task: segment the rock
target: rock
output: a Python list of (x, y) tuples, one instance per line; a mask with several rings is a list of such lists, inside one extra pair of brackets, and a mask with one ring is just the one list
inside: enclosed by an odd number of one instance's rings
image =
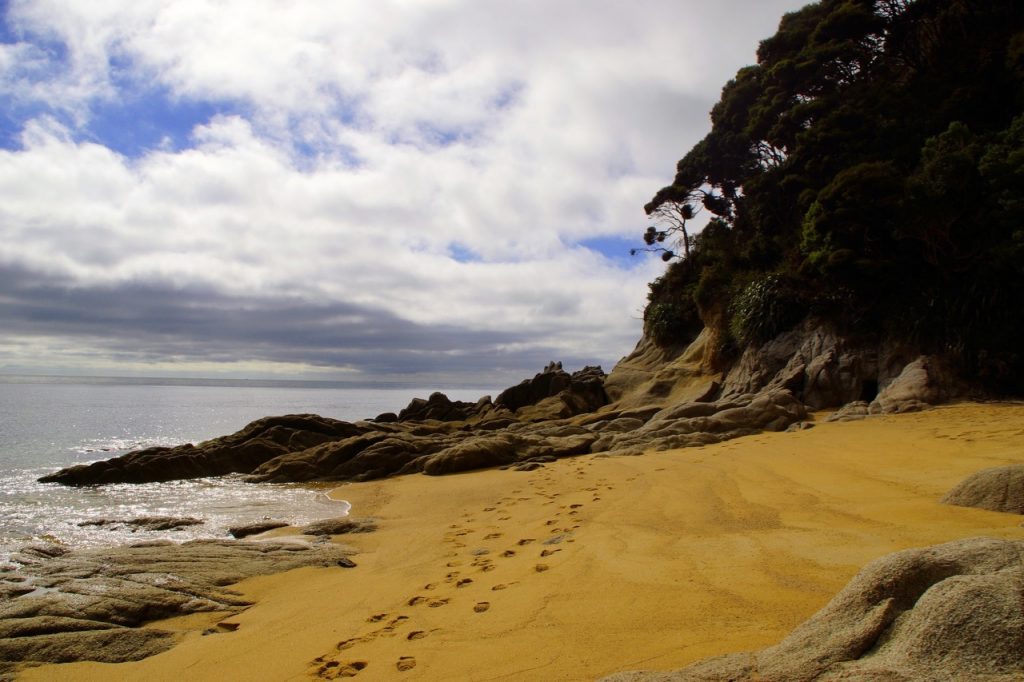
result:
[(489, 435), (470, 438), (427, 458), (422, 467), (422, 472), (431, 475), (439, 475), (508, 464), (515, 461), (517, 440), (511, 436)]
[(375, 521), (364, 519), (354, 519), (347, 517), (320, 520), (309, 524), (302, 531), (303, 535), (322, 536), (329, 536), (345, 534), (374, 532), (377, 528)]
[(717, 367), (716, 348), (719, 344), (715, 332), (706, 327), (690, 344), (665, 348), (659, 347), (645, 332), (632, 353), (619, 361), (605, 381), (605, 389), (610, 399), (623, 407), (641, 407), (693, 401), (699, 398), (714, 399), (714, 387), (721, 375)]
[(765, 430), (779, 431), (807, 417), (806, 409), (789, 391), (779, 390), (755, 396), (740, 396), (732, 400), (722, 400), (712, 403), (686, 403), (662, 409), (642, 426), (624, 433), (604, 432), (592, 446), (591, 451), (635, 452), (650, 449), (665, 449), (705, 445)]
[(910, 681), (996, 680), (1010, 682), (1024, 676), (1024, 542), (987, 538), (970, 538), (932, 547), (899, 551), (868, 564), (830, 603), (798, 627), (778, 645), (755, 652), (730, 654), (698, 663), (671, 673), (622, 673), (603, 678), (607, 682), (787, 680), (793, 682), (840, 679)]
[(917, 411), (926, 407), (944, 402), (964, 392), (950, 370), (937, 358), (922, 355), (904, 367), (898, 376), (886, 385), (871, 404), (869, 410), (871, 414)]
[(494, 401), (496, 407), (509, 409), (514, 412), (523, 407), (535, 405), (546, 398), (556, 395), (570, 386), (572, 379), (570, 375), (561, 369), (560, 363), (556, 367), (554, 363), (547, 365), (544, 371), (527, 380), (500, 393)]
[(224, 540), (207, 540), (176, 544), (167, 542), (81, 552), (24, 550), (11, 557), (18, 569), (0, 576), (0, 588), (8, 583), (32, 588), (17, 598), (0, 601), (0, 665), (31, 662), (103, 661), (117, 662), (141, 659), (169, 648), (177, 638), (174, 633), (140, 626), (150, 621), (198, 612), (238, 612), (250, 604), (224, 586), (254, 576), (306, 566), (337, 567), (350, 563), (345, 549), (337, 544), (253, 543)]
[(156, 531), (166, 531), (181, 530), (190, 526), (204, 524), (203, 520), (190, 517), (177, 517), (155, 516), (153, 517), (141, 517), (129, 520), (101, 519), (82, 522), (76, 525), (83, 527), (95, 526), (100, 527), (128, 527), (133, 530)]
[(1017, 514), (1024, 514), (1024, 463), (985, 469), (972, 475), (960, 483), (942, 498), (941, 502), (945, 504)]
[(443, 393), (435, 392), (427, 399), (414, 398), (405, 409), (401, 410), (398, 416), (398, 421), (423, 421), (428, 420), (451, 421), (461, 421), (476, 413), (477, 404), (459, 401), (453, 402)]
[(268, 520), (232, 527), (228, 529), (229, 534), (234, 538), (239, 539), (266, 532), (275, 529), (289, 526), (288, 522)]
[(867, 402), (863, 401), (854, 401), (846, 405), (829, 415), (825, 420), (827, 422), (842, 422), (859, 420), (866, 418), (869, 414), (869, 406)]
[(237, 433), (193, 446), (188, 444), (172, 448), (157, 447), (134, 452), (108, 460), (70, 467), (40, 478), (40, 482), (54, 482), (66, 485), (82, 485), (110, 483), (136, 483), (164, 481), (239, 473), (250, 473), (267, 461), (286, 453), (303, 450), (327, 442), (360, 434), (365, 430), (352, 424), (313, 415), (287, 415), (282, 417), (268, 417), (251, 423)]

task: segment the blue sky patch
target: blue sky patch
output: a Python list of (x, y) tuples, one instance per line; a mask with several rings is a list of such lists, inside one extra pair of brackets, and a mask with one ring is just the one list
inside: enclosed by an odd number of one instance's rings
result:
[(481, 258), (478, 254), (462, 244), (456, 243), (451, 243), (448, 248), (448, 252), (451, 257), (458, 262), (462, 263), (473, 262), (481, 262)]
[(163, 148), (173, 152), (189, 146), (191, 133), (196, 126), (208, 123), (214, 115), (240, 113), (235, 106), (229, 104), (187, 100), (175, 98), (165, 91), (150, 90), (142, 93), (121, 89), (121, 97), (114, 100), (95, 103), (91, 109), (91, 116), (82, 136), (129, 157), (139, 157), (151, 150)]
[(622, 266), (630, 266), (638, 263), (643, 255), (630, 256), (630, 249), (643, 247), (641, 232), (638, 231), (636, 238), (626, 238), (619, 236), (605, 236), (595, 237), (579, 241), (578, 244), (583, 247), (599, 253)]

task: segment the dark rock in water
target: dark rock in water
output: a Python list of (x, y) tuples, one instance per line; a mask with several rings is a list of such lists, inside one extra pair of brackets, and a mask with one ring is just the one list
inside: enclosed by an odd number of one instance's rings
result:
[(1024, 514), (1024, 463), (981, 470), (964, 480), (942, 498), (941, 502), (945, 504), (1017, 514)]
[(340, 518), (327, 519), (314, 522), (306, 526), (302, 531), (303, 535), (320, 536), (329, 536), (345, 534), (374, 532), (377, 528), (376, 522), (368, 519), (354, 519), (347, 517), (338, 517)]
[(174, 517), (156, 516), (154, 517), (141, 517), (129, 520), (105, 519), (86, 521), (76, 524), (80, 527), (94, 526), (99, 527), (128, 527), (133, 530), (156, 531), (164, 531), (181, 530), (190, 526), (204, 524), (203, 520), (190, 517)]
[(352, 424), (313, 415), (288, 415), (281, 417), (269, 417), (253, 422), (237, 433), (193, 446), (188, 444), (172, 448), (157, 447), (134, 452), (108, 460), (70, 467), (40, 478), (40, 482), (53, 482), (70, 485), (153, 482), (251, 472), (265, 462), (286, 453), (309, 448), (322, 443), (358, 435), (365, 430)]
[(902, 551), (876, 560), (863, 569), (829, 604), (798, 627), (778, 645), (754, 652), (727, 654), (669, 673), (622, 673), (603, 678), (603, 682), (710, 682), (772, 680), (808, 682), (815, 680), (888, 680), (896, 682), (949, 680), (991, 680), (1007, 682), (1024, 678), (1024, 542), (985, 538), (970, 538), (932, 547)]
[(170, 648), (177, 636), (173, 633), (139, 626), (150, 621), (197, 612), (238, 612), (250, 605), (225, 586), (253, 576), (289, 570), (303, 566), (342, 567), (351, 563), (344, 548), (332, 543), (252, 543), (224, 540), (210, 540), (183, 543), (146, 543), (142, 546), (75, 552), (42, 552), (36, 545), (15, 554), (11, 560), (19, 566), (14, 573), (0, 574), (0, 593), (5, 585), (15, 585), (22, 595), (0, 602), (0, 666), (31, 662), (105, 661), (112, 662), (138, 660)]
[(239, 539), (266, 532), (275, 529), (290, 526), (287, 522), (270, 520), (247, 524), (240, 526), (235, 526), (228, 529), (229, 534), (234, 538)]
[(399, 421), (398, 415), (392, 412), (386, 412), (379, 415), (372, 419), (373, 422), (382, 423), (393, 423)]

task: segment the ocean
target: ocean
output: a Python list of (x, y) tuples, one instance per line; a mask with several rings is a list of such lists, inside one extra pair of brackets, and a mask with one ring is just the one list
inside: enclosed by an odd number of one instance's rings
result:
[[(333, 487), (297, 484), (250, 484), (232, 476), (149, 484), (93, 486), (74, 488), (36, 482), (38, 477), (66, 466), (110, 458), (141, 448), (192, 443), (235, 432), (261, 416), (308, 413), (352, 421), (403, 408), (414, 397), (425, 397), (439, 389), (455, 400), (474, 400), (491, 392), (485, 389), (398, 385), (371, 387), (331, 382), (199, 380), (80, 377), (40, 377), (0, 375), (0, 563), (6, 562), (12, 551), (32, 541), (44, 540), (74, 547), (110, 546), (145, 539), (168, 539), (179, 541), (204, 537), (226, 537), (229, 526), (272, 518), (297, 524), (346, 514), (349, 504), (330, 500), (325, 493)], [(134, 531), (122, 526), (79, 525), (100, 519), (127, 520), (144, 516), (176, 516), (201, 518), (205, 523), (176, 531)]]

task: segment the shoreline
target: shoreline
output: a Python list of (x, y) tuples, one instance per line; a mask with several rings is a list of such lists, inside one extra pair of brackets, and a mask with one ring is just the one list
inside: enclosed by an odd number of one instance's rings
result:
[(232, 619), (238, 630), (207, 638), (187, 627), (180, 644), (166, 652), (135, 663), (49, 665), (24, 671), (22, 679), (173, 679), (186, 669), (198, 679), (213, 679), (227, 669), (240, 678), (270, 680), (339, 677), (350, 672), (362, 679), (540, 679), (587, 679), (634, 668), (672, 669), (710, 656), (772, 645), (828, 601), (867, 562), (894, 551), (978, 535), (1024, 539), (1020, 516), (941, 505), (937, 500), (964, 477), (986, 467), (1024, 462), (1024, 405), (1017, 403), (963, 403), (915, 413), (828, 424), (793, 433), (765, 433), (703, 447), (626, 457), (590, 455), (559, 460), (529, 472), (487, 470), (440, 477), (408, 476), (341, 486), (330, 493), (346, 497), (359, 517), (374, 516), (378, 532), (343, 539), (356, 550), (357, 569), (340, 574), (324, 569), (304, 569), (246, 580), (233, 587), (256, 604)]

